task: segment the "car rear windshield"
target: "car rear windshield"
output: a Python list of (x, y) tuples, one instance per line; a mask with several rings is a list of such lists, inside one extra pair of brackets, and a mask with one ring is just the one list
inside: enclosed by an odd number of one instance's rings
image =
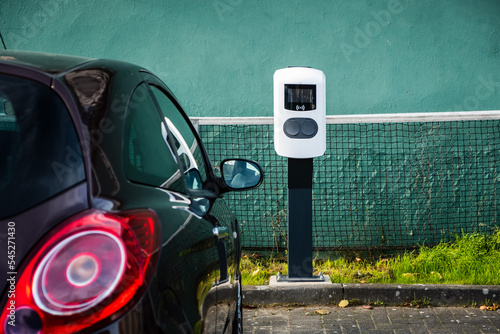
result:
[(80, 148), (74, 126), (67, 109), (58, 95), (50, 88), (34, 81), (12, 76), (0, 74), (0, 219), (9, 217), (20, 213), (48, 199), (85, 179), (83, 162)]

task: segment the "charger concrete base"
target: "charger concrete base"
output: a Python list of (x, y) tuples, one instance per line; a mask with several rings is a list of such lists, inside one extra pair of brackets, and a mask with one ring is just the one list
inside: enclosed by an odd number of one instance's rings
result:
[(333, 284), (330, 279), (329, 275), (322, 275), (314, 276), (310, 278), (290, 278), (285, 275), (280, 275), (278, 272), (278, 275), (272, 276), (270, 278), (269, 286), (288, 286), (309, 285), (307, 286), (314, 285), (331, 285)]

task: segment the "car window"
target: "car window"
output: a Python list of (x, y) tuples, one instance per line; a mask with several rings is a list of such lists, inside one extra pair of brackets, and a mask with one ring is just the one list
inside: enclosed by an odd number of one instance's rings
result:
[(207, 178), (207, 173), (204, 160), (203, 155), (197, 140), (189, 125), (185, 119), (182, 113), (172, 101), (162, 90), (152, 84), (151, 88), (156, 99), (159, 105), (165, 121), (168, 126), (171, 142), (174, 147), (179, 158), (181, 167), (183, 168), (187, 186), (191, 189), (203, 189), (203, 184)]
[(41, 202), (48, 199), (85, 179), (84, 166), (80, 147), (76, 131), (66, 106), (57, 94), (49, 87), (27, 79), (0, 74), (0, 219), (20, 213)]
[(183, 192), (185, 188), (175, 156), (166, 141), (167, 133), (155, 103), (151, 96), (146, 84), (143, 83), (137, 87), (130, 100), (125, 121), (124, 144), (125, 170), (126, 176), (129, 180), (154, 186), (161, 187), (177, 191)]

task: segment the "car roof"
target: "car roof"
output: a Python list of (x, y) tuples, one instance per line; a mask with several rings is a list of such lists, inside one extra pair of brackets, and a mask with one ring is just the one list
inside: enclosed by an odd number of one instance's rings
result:
[(49, 74), (56, 75), (67, 71), (71, 69), (96, 60), (95, 59), (83, 57), (39, 52), (25, 51), (0, 51), (0, 63), (7, 63), (14, 64), (19, 66), (33, 68)]

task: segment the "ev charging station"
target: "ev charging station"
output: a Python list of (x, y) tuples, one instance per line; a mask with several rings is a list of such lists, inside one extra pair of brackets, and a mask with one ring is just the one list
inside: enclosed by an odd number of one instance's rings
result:
[(326, 147), (326, 81), (324, 73), (319, 70), (307, 67), (289, 67), (275, 71), (273, 79), (274, 83), (274, 140), (275, 150), (278, 155), (288, 158), (288, 276), (283, 276), (278, 273), (277, 281), (324, 281), (323, 275), (316, 276), (312, 274), (312, 198), (313, 158), (321, 156), (325, 153)]

